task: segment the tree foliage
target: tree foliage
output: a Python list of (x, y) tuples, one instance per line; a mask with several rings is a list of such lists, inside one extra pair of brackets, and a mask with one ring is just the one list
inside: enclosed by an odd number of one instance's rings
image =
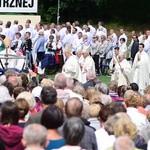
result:
[[(60, 0), (60, 21), (62, 22), (79, 20), (80, 22), (84, 22), (88, 20), (89, 19), (91, 19), (96, 22), (100, 20), (102, 20), (106, 22), (111, 22), (132, 23), (150, 23), (150, 11), (149, 7), (150, 5), (150, 1), (148, 0), (97, 0)], [(38, 14), (42, 15), (42, 20), (46, 22), (56, 22), (57, 14), (57, 0), (39, 0), (39, 10)]]

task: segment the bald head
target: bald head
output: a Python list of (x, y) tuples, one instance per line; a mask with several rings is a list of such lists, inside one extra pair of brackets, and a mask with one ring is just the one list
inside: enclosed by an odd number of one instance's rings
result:
[(93, 70), (89, 70), (88, 72), (87, 70), (86, 76), (87, 80), (92, 80), (96, 78), (95, 72)]
[(82, 113), (83, 108), (83, 104), (80, 100), (80, 99), (75, 97), (73, 98), (68, 99), (68, 100), (65, 106), (65, 111), (68, 118), (73, 117), (80, 117)]

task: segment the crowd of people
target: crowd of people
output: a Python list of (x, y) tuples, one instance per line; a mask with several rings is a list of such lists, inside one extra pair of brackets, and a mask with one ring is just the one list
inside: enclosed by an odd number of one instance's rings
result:
[[(119, 29), (121, 34), (119, 38), (112, 28), (109, 33), (100, 21), (96, 30), (92, 25), (92, 21), (89, 20), (87, 24), (80, 28), (78, 20), (72, 23), (68, 22), (63, 25), (56, 25), (53, 23), (49, 26), (38, 22), (34, 28), (31, 24), (31, 20), (27, 20), (24, 27), (15, 20), (13, 26), (9, 20), (4, 28), (2, 20), (0, 23), (0, 54), (4, 55), (21, 56), (20, 59), (14, 59), (6, 58), (0, 60), (1, 69), (4, 69), (4, 65), (8, 67), (0, 77), (0, 150), (50, 150), (54, 149), (67, 150), (80, 150), (84, 149), (89, 150), (130, 150), (139, 149), (150, 150), (150, 67), (149, 63), (150, 59), (150, 29), (143, 33), (141, 32), (139, 38), (133, 30), (131, 43), (127, 47), (127, 37), (123, 28)], [(48, 75), (44, 74), (44, 69), (52, 63), (63, 65), (61, 72), (56, 74), (54, 79), (50, 79)], [(106, 74), (111, 75), (111, 80), (108, 85), (102, 82), (97, 75)], [(28, 72), (22, 72), (22, 67), (26, 64)], [(37, 65), (39, 75), (33, 71)], [(106, 72), (106, 67), (111, 70)], [(29, 60), (25, 63), (25, 57)]]

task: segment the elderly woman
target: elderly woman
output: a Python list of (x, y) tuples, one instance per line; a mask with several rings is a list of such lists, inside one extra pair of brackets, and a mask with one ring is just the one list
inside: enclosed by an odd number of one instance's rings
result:
[(49, 107), (45, 109), (42, 115), (41, 120), (41, 124), (47, 128), (48, 130), (48, 136), (49, 144), (47, 148), (45, 149), (48, 150), (59, 148), (65, 145), (65, 141), (59, 134), (57, 129), (61, 126), (62, 126), (64, 118), (63, 115), (62, 111), (56, 106), (54, 105), (49, 105)]
[(116, 123), (114, 127), (114, 133), (115, 137), (124, 136), (125, 135), (129, 136), (132, 140), (136, 140), (135, 139), (137, 135), (137, 129), (135, 124), (129, 119), (126, 119), (122, 118), (124, 119), (119, 119)]
[(21, 98), (25, 99), (28, 103), (29, 105), (30, 113), (33, 114), (37, 112), (36, 107), (35, 109), (36, 103), (36, 102), (33, 95), (32, 94), (32, 93), (24, 91), (25, 92), (20, 93), (17, 97), (16, 100), (20, 98)]
[(130, 90), (126, 91), (126, 92), (124, 96), (124, 101), (126, 105), (127, 109), (127, 113), (130, 117), (133, 122), (133, 124), (134, 122), (138, 130), (142, 130), (141, 129), (146, 123), (146, 116), (138, 111), (139, 103), (141, 98), (141, 94), (140, 96), (139, 94), (132, 91), (133, 90)]

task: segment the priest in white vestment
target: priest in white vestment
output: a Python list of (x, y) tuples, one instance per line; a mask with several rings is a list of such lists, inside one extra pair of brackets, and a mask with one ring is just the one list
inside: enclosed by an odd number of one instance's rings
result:
[(144, 50), (144, 44), (140, 43), (142, 44), (139, 44), (139, 50), (136, 54), (133, 64), (132, 71), (133, 80), (132, 80), (133, 82), (138, 84), (139, 88), (139, 92), (142, 94), (144, 94), (144, 91), (146, 87), (150, 84), (150, 75), (149, 77), (150, 69), (150, 60), (147, 53)]
[(83, 58), (84, 58), (82, 63), (80, 64), (82, 69), (82, 83), (86, 83), (87, 79), (86, 81), (86, 75), (87, 71), (92, 70), (94, 73), (95, 71), (95, 64), (93, 58), (90, 56), (89, 51), (89, 47), (84, 47), (82, 52)]
[(129, 84), (129, 83), (131, 79), (130, 75), (131, 71), (131, 65), (125, 58), (125, 54), (122, 52), (120, 52), (118, 56), (118, 60), (119, 59), (114, 68), (114, 81), (115, 79), (118, 83), (118, 86), (125, 85)]
[(119, 62), (118, 55), (119, 57), (119, 47), (115, 47), (114, 50), (114, 55), (109, 65), (110, 72), (111, 76), (111, 81), (114, 80), (115, 80), (115, 76), (114, 71), (115, 71), (115, 67)]
[(64, 51), (65, 55), (65, 56), (67, 59), (65, 63), (62, 68), (62, 73), (66, 75), (66, 77), (68, 77), (76, 79), (81, 82), (82, 82), (81, 73), (81, 71), (79, 63), (75, 55), (72, 54), (71, 45), (67, 45)]

